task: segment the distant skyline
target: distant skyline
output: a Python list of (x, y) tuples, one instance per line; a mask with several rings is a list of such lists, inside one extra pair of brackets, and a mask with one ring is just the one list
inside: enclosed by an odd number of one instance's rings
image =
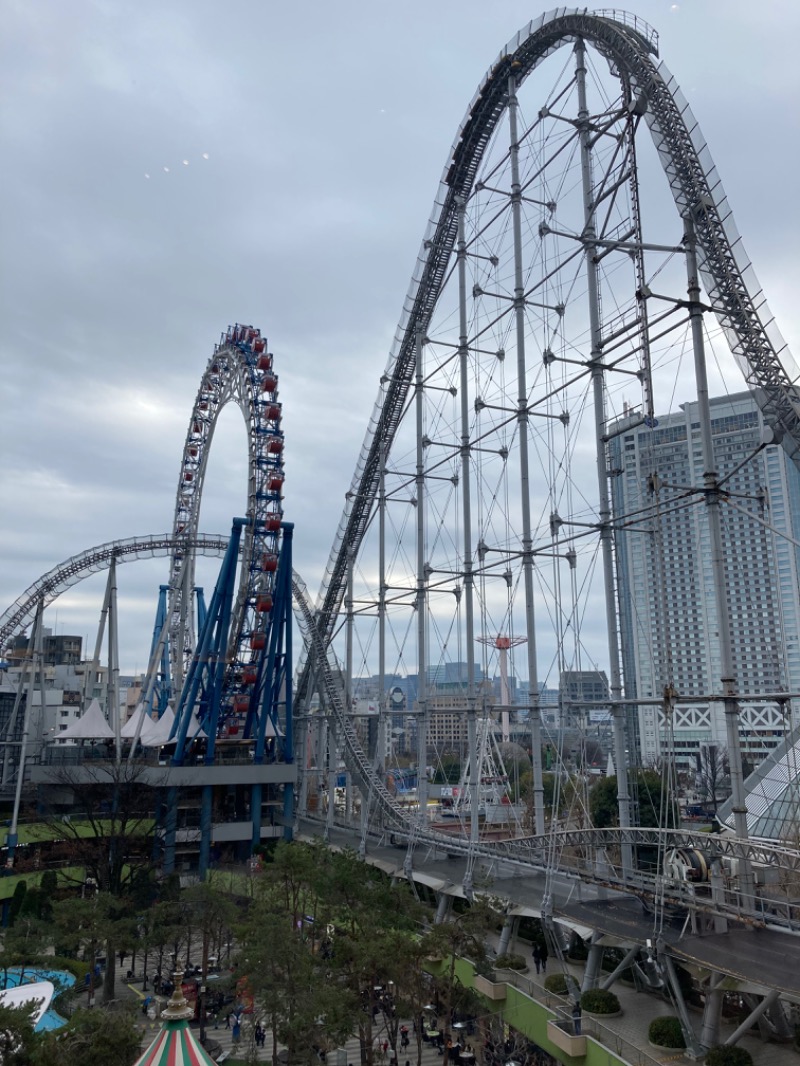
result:
[[(295, 561), (312, 594), (316, 593), (449, 147), (475, 88), (508, 39), (544, 8), (515, 0), (490, 10), (482, 0), (285, 5), (241, 0), (222, 6), (207, 0), (169, 0), (154, 7), (107, 0), (5, 0), (1, 76), (0, 148), (6, 163), (2, 203), (2, 383), (0, 387), (0, 613), (45, 571), (72, 555), (104, 541), (170, 530), (183, 439), (200, 378), (220, 332), (232, 321), (253, 322), (269, 336), (279, 371), (286, 430), (286, 516), (296, 522)], [(704, 132), (756, 271), (789, 347), (800, 350), (796, 254), (800, 224), (795, 192), (800, 138), (800, 78), (795, 55), (800, 9), (794, 2), (638, 2), (628, 5), (659, 31), (662, 58), (678, 80)], [(223, 414), (210, 459), (201, 523), (203, 531), (226, 534), (245, 497), (245, 436), (237, 411)], [(122, 671), (144, 670), (160, 583), (167, 577), (166, 559), (120, 567)], [(94, 641), (104, 580), (101, 574), (65, 594), (47, 613), (46, 625)], [(208, 588), (217, 569), (214, 562), (200, 572)]]

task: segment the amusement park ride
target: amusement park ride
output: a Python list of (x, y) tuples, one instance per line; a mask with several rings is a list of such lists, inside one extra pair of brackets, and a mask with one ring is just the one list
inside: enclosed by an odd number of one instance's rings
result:
[[(560, 8), (531, 23), (509, 42), (477, 89), (448, 159), (315, 607), (291, 565), (292, 524), (283, 520), (284, 442), (273, 359), (259, 330), (239, 324), (224, 333), (205, 371), (189, 422), (171, 534), (108, 544), (74, 557), (41, 578), (0, 617), (0, 648), (86, 573), (145, 555), (170, 556), (152, 643), (146, 710), (160, 716), (174, 705), (168, 766), (145, 765), (146, 780), (161, 792), (164, 869), (174, 869), (181, 847), (180, 796), (199, 794), (200, 819), (193, 838), (201, 877), (212, 860), (212, 842), (227, 836), (248, 853), (271, 821), (287, 835), (310, 826), (330, 839), (346, 830), (363, 855), (380, 844), (405, 850), (397, 872), (408, 877), (440, 855), (461, 864), (457, 892), (470, 896), (487, 873), (513, 898), (506, 873), (538, 879), (531, 912), (552, 918), (582, 900), (580, 922), (617, 939), (594, 906), (600, 898), (648, 901), (641, 937), (664, 934), (674, 913), (689, 914), (692, 930), (756, 928), (794, 946), (800, 923), (793, 907), (765, 897), (762, 885), (800, 874), (798, 850), (781, 840), (750, 839), (739, 733), (741, 699), (793, 699), (788, 689), (768, 696), (740, 691), (729, 639), (723, 530), (728, 472), (715, 470), (706, 348), (723, 338), (744, 372), (762, 414), (765, 442), (800, 463), (800, 401), (797, 373), (757, 286), (702, 134), (674, 80), (657, 58), (656, 32), (633, 15)], [(649, 696), (634, 692), (623, 674), (617, 574), (619, 547), (629, 535), (659, 536), (659, 515), (689, 506), (703, 510), (711, 563), (706, 596), (719, 629), (718, 670), (706, 697), (725, 707), (734, 830), (714, 837), (688, 830), (638, 827), (633, 762), (638, 708), (655, 705), (667, 720), (684, 699), (674, 685), (672, 654), (653, 648), (661, 688)], [(586, 653), (581, 628), (590, 607), (605, 619), (620, 826), (593, 830), (582, 815), (548, 827), (541, 755), (546, 737), (535, 679), (543, 676), (542, 661), (577, 667)], [(435, 667), (456, 647), (466, 673), (457, 699), (468, 745), (460, 826), (443, 828), (428, 820), (430, 786), (420, 772), (415, 807), (403, 806), (385, 785), (385, 713), (366, 735), (352, 714), (356, 648), (375, 649), (379, 693), (387, 692), (388, 656), (414, 664), (417, 702), (405, 712), (413, 720), (417, 767), (428, 765)], [(704, 483), (677, 495), (646, 470), (652, 490), (649, 511), (622, 515), (614, 507), (610, 445), (621, 433), (657, 427), (657, 400), (683, 355), (694, 365)], [(498, 709), (480, 683), (496, 651), (507, 657), (517, 646), (524, 658), (514, 673), (532, 680), (518, 715), (527, 723), (533, 785), (532, 824), (499, 840), (485, 833), (485, 779), (502, 777), (489, 736), (496, 712), (508, 713), (507, 687)], [(248, 499), (228, 538), (202, 536), (197, 518), (218, 411), (231, 400), (242, 409), (249, 435)], [(225, 553), (211, 603), (194, 608), (194, 558), (201, 552)], [(360, 808), (359, 824), (340, 825), (332, 795), (342, 761)], [(762, 985), (799, 998), (800, 956), (783, 974), (762, 972)], [(227, 830), (215, 814), (221, 790), (233, 797), (234, 818)], [(304, 642), (299, 667), (292, 677), (292, 608)], [(32, 776), (43, 783), (58, 773), (59, 745)], [(549, 79), (547, 60), (561, 48), (573, 53)], [(657, 572), (648, 595), (661, 595)], [(483, 640), (483, 674), (475, 656)], [(732, 946), (724, 964), (735, 973)]]

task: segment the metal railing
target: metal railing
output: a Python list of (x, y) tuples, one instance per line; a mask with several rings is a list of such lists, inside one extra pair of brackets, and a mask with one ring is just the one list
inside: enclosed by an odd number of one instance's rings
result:
[[(610, 1025), (601, 1023), (596, 1017), (583, 1014), (581, 1026), (581, 1035), (594, 1040), (632, 1066), (663, 1066), (663, 1059), (656, 1057), (625, 1038)], [(565, 1032), (574, 1033), (574, 1024), (572, 1018), (570, 1001), (565, 996), (561, 996), (549, 991), (539, 982), (516, 971), (497, 969), (497, 975), (506, 983), (512, 985), (527, 996), (554, 1013), (560, 1027), (565, 1027)]]

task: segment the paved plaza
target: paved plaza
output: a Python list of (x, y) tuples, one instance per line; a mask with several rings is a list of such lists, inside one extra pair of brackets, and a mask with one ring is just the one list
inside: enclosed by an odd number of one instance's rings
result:
[[(633, 1066), (646, 1066), (687, 1061), (681, 1053), (659, 1050), (649, 1045), (647, 1036), (649, 1023), (655, 1016), (675, 1014), (674, 1009), (670, 1003), (650, 993), (637, 991), (618, 982), (614, 988), (622, 1007), (622, 1015), (607, 1020), (601, 1028), (584, 1014), (583, 1031), (589, 1036), (594, 1032), (601, 1043)], [(208, 1036), (219, 1045), (223, 1062), (238, 1058), (243, 1060), (253, 1047), (253, 1020), (245, 1015), (242, 1019), (242, 1033), (238, 1048), (234, 1046), (232, 1030), (225, 1027), (223, 1019), (215, 1029), (212, 1021), (207, 1030)], [(765, 1044), (758, 1037), (747, 1035), (738, 1044), (750, 1051), (756, 1066), (795, 1066), (799, 1058), (789, 1045)], [(360, 1066), (360, 1046), (357, 1039), (351, 1039), (345, 1046), (346, 1055), (328, 1054), (326, 1066)], [(545, 992), (535, 976), (527, 975), (534, 998), (556, 1010), (559, 1005), (558, 999)], [(440, 1066), (442, 1060), (435, 1047), (423, 1044), (422, 1066)], [(256, 1050), (256, 1062), (271, 1062), (273, 1053), (271, 1036), (268, 1032), (265, 1048)], [(416, 1042), (412, 1033), (411, 1046), (400, 1055), (399, 1066), (405, 1066), (406, 1059), (416, 1066)], [(159, 1022), (141, 1018), (142, 1028), (151, 1038), (159, 1028)], [(126, 986), (130, 995), (141, 1000), (142, 994), (136, 984)], [(737, 1023), (725, 1022), (722, 1027), (723, 1039), (733, 1031)], [(478, 1066), (482, 1066), (480, 1041), (474, 1037), (472, 1043), (478, 1055)], [(570, 964), (568, 968), (578, 980), (582, 975), (582, 968)], [(376, 1025), (374, 1035), (379, 1040), (385, 1031)], [(695, 1030), (699, 1029), (700, 1014), (694, 1014)], [(556, 970), (551, 961), (550, 972)]]

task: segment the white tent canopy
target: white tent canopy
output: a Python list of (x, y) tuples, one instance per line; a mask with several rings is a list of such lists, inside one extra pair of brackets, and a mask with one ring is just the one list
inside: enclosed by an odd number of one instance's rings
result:
[[(172, 708), (168, 707), (159, 721), (155, 723), (152, 730), (148, 734), (146, 739), (143, 735), (142, 741), (143, 745), (149, 747), (162, 746), (169, 743), (170, 735), (175, 716)], [(202, 739), (207, 739), (207, 734), (202, 728), (195, 712), (187, 728), (187, 740)]]
[(114, 739), (115, 735), (113, 730), (106, 720), (102, 709), (97, 699), (93, 699), (87, 709), (78, 721), (56, 735), (54, 740), (73, 739), (100, 739), (107, 740)]
[(145, 743), (156, 727), (156, 725), (150, 717), (145, 713), (143, 704), (140, 703), (136, 708), (127, 721), (121, 731), (121, 737), (125, 739), (133, 739), (136, 735), (138, 728), (141, 741)]
[(168, 742), (175, 716), (171, 705), (167, 707), (160, 719), (154, 724), (146, 736), (142, 736), (142, 744), (147, 747), (153, 747), (162, 746)]

